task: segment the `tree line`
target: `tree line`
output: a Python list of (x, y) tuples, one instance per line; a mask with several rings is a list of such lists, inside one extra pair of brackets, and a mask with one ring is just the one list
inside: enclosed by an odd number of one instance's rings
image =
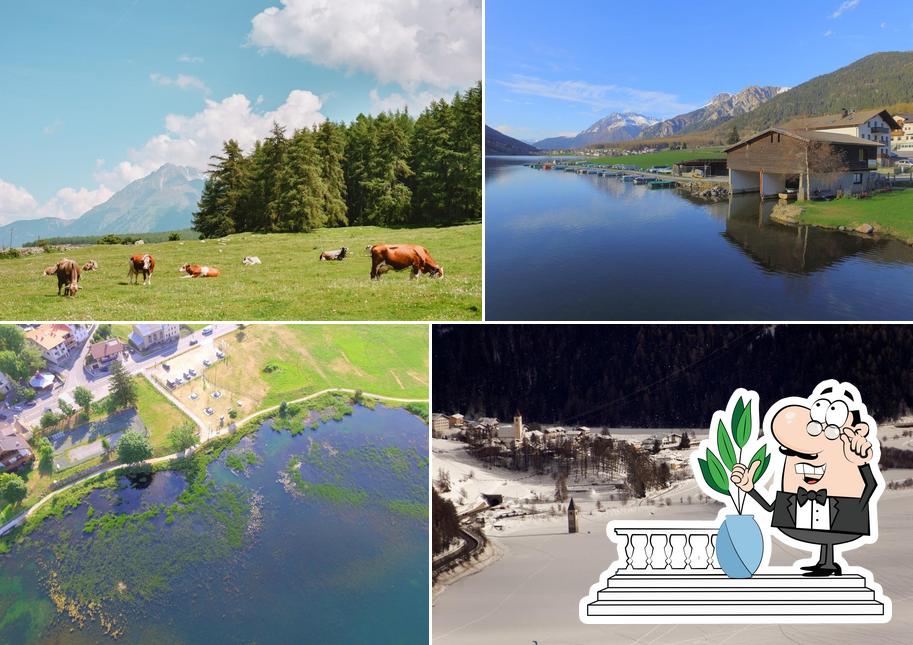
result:
[(349, 124), (328, 121), (289, 133), (279, 124), (246, 155), (236, 140), (225, 141), (221, 155), (214, 155), (192, 225), (205, 238), (219, 237), (238, 232), (307, 232), (317, 228), (356, 225), (399, 226), (444, 225), (481, 220), (482, 165), (481, 144), (482, 83), (451, 99), (435, 101), (415, 119), (406, 111), (385, 112), (375, 116), (360, 115)]
[(509, 420), (518, 406), (525, 419), (550, 423), (624, 427), (708, 427), (714, 411), (724, 408), (734, 390), (740, 387), (758, 390), (762, 411), (784, 396), (807, 396), (818, 382), (830, 378), (849, 381), (858, 387), (871, 415), (881, 422), (913, 411), (913, 371), (909, 367), (913, 349), (913, 328), (893, 325), (797, 325), (763, 326), (719, 325), (633, 325), (585, 326), (488, 325), (484, 326), (437, 326), (434, 330), (433, 357), (435, 405), (443, 412), (461, 412), (471, 417), (492, 416)]

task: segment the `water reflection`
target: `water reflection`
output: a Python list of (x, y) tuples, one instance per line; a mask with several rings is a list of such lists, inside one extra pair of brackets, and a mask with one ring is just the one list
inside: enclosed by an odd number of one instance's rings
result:
[[(714, 204), (678, 190), (652, 190), (613, 178), (525, 168), (526, 158), (487, 158), (486, 163), (487, 312), (492, 319), (610, 320), (711, 319), (909, 319), (913, 314), (913, 247), (895, 240), (877, 239), (819, 228), (786, 226), (769, 220), (775, 201), (761, 202), (756, 195), (741, 195)], [(725, 300), (733, 293), (743, 294), (739, 308), (730, 307)]]

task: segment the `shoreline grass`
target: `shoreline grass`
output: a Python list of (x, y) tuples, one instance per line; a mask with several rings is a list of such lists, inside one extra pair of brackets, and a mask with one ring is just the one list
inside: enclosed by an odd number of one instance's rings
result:
[(617, 156), (591, 158), (586, 160), (591, 163), (610, 164), (622, 164), (635, 165), (641, 168), (648, 168), (654, 166), (669, 166), (682, 161), (694, 159), (724, 159), (725, 155), (720, 148), (695, 148), (697, 149), (674, 150), (664, 150), (656, 152)]
[(800, 206), (803, 210), (798, 223), (831, 228), (843, 226), (851, 230), (863, 224), (870, 224), (878, 234), (887, 235), (909, 244), (913, 243), (913, 190), (903, 190), (886, 193), (878, 193), (867, 199), (851, 199), (847, 198), (826, 202), (803, 202)]

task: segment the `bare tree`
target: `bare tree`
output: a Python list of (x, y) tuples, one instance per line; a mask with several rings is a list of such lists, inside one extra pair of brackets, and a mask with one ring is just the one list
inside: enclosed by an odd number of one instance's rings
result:
[(838, 181), (841, 174), (847, 170), (847, 161), (844, 153), (833, 145), (829, 143), (818, 141), (810, 141), (807, 150), (807, 173), (810, 178), (813, 174), (821, 185), (832, 188)]

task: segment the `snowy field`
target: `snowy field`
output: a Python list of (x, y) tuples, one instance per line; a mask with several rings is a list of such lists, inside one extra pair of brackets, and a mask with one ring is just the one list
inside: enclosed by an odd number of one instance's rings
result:
[[(670, 520), (704, 520), (716, 518), (718, 504), (678, 504), (679, 498), (696, 497), (700, 491), (692, 480), (677, 483), (675, 489), (660, 496), (670, 498), (673, 505), (659, 509), (652, 500), (645, 504), (608, 504), (605, 511), (595, 511), (595, 502), (584, 494), (572, 493), (580, 511), (581, 533), (568, 535), (565, 516), (489, 519), (486, 532), (500, 553), (500, 559), (475, 574), (466, 576), (437, 594), (433, 602), (433, 640), (442, 644), (533, 643), (540, 645), (602, 643), (680, 644), (689, 643), (731, 643), (739, 645), (770, 645), (774, 643), (847, 643), (876, 642), (880, 645), (909, 643), (913, 620), (913, 490), (885, 491), (879, 503), (880, 535), (878, 543), (847, 553), (848, 562), (869, 568), (893, 602), (893, 622), (883, 625), (812, 626), (808, 625), (584, 625), (578, 621), (578, 603), (614, 559), (617, 551), (604, 532), (607, 521), (618, 519), (655, 519), (654, 512)], [(470, 497), (482, 492), (525, 498), (535, 492), (550, 500), (555, 490), (551, 477), (506, 479), (517, 474), (506, 470), (490, 471), (472, 461), (458, 443), (434, 440), (432, 472), (436, 479), (439, 467), (449, 471), (454, 489), (466, 488), (467, 508), (476, 505)], [(773, 541), (772, 565), (787, 565), (806, 554)], [(884, 471), (886, 481), (907, 478), (911, 471)], [(493, 523), (503, 526), (500, 530), (491, 529)], [(460, 482), (471, 470), (474, 476)]]

